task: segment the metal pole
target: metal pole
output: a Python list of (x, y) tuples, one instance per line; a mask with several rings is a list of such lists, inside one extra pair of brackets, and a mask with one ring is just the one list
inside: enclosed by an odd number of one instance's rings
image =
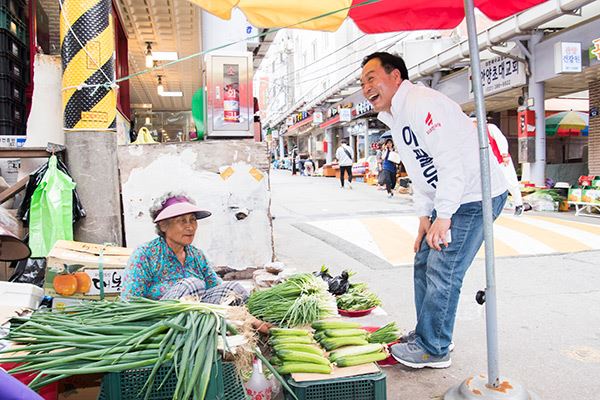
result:
[(531, 163), (531, 175), (530, 179), (538, 186), (545, 186), (546, 149), (545, 116), (544, 91), (544, 82), (537, 82), (538, 68), (537, 63), (538, 61), (535, 56), (535, 47), (543, 38), (543, 32), (537, 31), (533, 32), (529, 41), (529, 49), (531, 56), (529, 59), (529, 63), (531, 74), (528, 79), (529, 83), (528, 87), (529, 93), (529, 97), (533, 99), (534, 103), (536, 133), (535, 140), (535, 162)]
[(485, 293), (488, 366), (488, 384), (495, 387), (499, 386), (498, 347), (496, 293), (494, 255), (493, 228), (490, 169), (485, 102), (481, 78), (480, 61), (473, 0), (464, 0), (472, 74), (477, 121), (478, 137), (480, 148), (480, 159), (482, 190), (483, 220), (485, 251), (486, 279), (486, 289)]
[(279, 134), (279, 155), (282, 160), (285, 156), (284, 139), (281, 132)]

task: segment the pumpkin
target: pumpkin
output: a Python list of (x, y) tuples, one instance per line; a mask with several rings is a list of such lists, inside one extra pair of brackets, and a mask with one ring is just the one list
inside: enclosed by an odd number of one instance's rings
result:
[(80, 271), (73, 274), (77, 281), (77, 287), (76, 292), (79, 293), (86, 293), (90, 290), (92, 282), (91, 278), (87, 273), (83, 271)]
[(54, 277), (53, 282), (53, 286), (57, 294), (65, 296), (70, 296), (74, 294), (77, 290), (78, 284), (78, 280), (74, 275), (68, 274), (59, 274)]

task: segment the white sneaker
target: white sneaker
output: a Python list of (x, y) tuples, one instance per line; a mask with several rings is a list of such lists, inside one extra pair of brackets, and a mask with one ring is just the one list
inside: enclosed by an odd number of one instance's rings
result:
[(348, 189), (351, 189), (349, 190), (353, 189), (352, 186), (352, 185), (349, 181), (348, 183)]

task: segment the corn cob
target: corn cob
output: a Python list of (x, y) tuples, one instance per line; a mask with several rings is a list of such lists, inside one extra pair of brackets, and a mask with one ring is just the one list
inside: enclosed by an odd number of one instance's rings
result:
[(309, 373), (330, 374), (332, 371), (332, 367), (329, 365), (316, 364), (308, 363), (284, 363), (283, 365), (277, 368), (277, 370), (280, 374), (303, 373)]
[(336, 329), (352, 329), (361, 327), (361, 323), (350, 322), (338, 320), (322, 320), (320, 321), (316, 321), (312, 323), (311, 327), (317, 330)]
[(359, 337), (355, 337), (349, 336), (351, 337), (345, 337), (331, 338), (325, 339), (320, 343), (327, 351), (330, 351), (344, 346), (353, 345), (365, 345), (369, 343), (366, 339)]
[(376, 343), (377, 344), (371, 344), (359, 346), (351, 346), (342, 348), (333, 352), (329, 356), (330, 362), (335, 362), (337, 358), (343, 357), (354, 356), (373, 353), (380, 352), (384, 349), (384, 345)]
[(328, 359), (321, 355), (317, 355), (308, 353), (288, 350), (283, 350), (277, 353), (277, 355), (279, 358), (285, 362), (311, 363), (316, 364), (329, 365), (330, 363)]
[(346, 367), (364, 364), (383, 360), (387, 358), (388, 354), (384, 352), (379, 352), (377, 353), (373, 353), (354, 356), (343, 356), (336, 359), (336, 364), (340, 367)]
[(283, 344), (277, 345), (273, 347), (276, 353), (277, 353), (283, 350), (288, 350), (301, 352), (313, 354), (318, 355), (323, 355), (323, 350), (318, 347), (312, 345), (306, 344), (287, 344)]

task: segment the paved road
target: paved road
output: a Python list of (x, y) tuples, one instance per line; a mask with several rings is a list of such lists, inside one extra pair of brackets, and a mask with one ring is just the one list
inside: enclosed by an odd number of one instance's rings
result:
[[(517, 219), (504, 214), (496, 228), (496, 246), (500, 257), (497, 262), (500, 351), (500, 370), (502, 374), (523, 383), (545, 400), (598, 399), (600, 368), (600, 261), (599, 219), (551, 213), (529, 213), (525, 218)], [(274, 217), (275, 247), (277, 258), (298, 271), (314, 271), (324, 263), (336, 271), (346, 268), (357, 272), (357, 278), (368, 283), (383, 299), (385, 313), (359, 319), (368, 324), (382, 324), (393, 320), (406, 330), (413, 328), (415, 321), (410, 261), (414, 220), (410, 197), (388, 199), (383, 192), (362, 184), (355, 184), (353, 190), (340, 189), (336, 180), (328, 178), (291, 177), (289, 172), (275, 171), (271, 174), (272, 210)], [(433, 399), (439, 397), (451, 386), (471, 375), (486, 372), (485, 310), (474, 302), (474, 294), (485, 286), (484, 260), (476, 260), (465, 278), (454, 335), (457, 347), (452, 356), (453, 364), (450, 369), (413, 371), (399, 366), (388, 367), (388, 399)], [(393, 241), (394, 235), (401, 235), (402, 240)]]

